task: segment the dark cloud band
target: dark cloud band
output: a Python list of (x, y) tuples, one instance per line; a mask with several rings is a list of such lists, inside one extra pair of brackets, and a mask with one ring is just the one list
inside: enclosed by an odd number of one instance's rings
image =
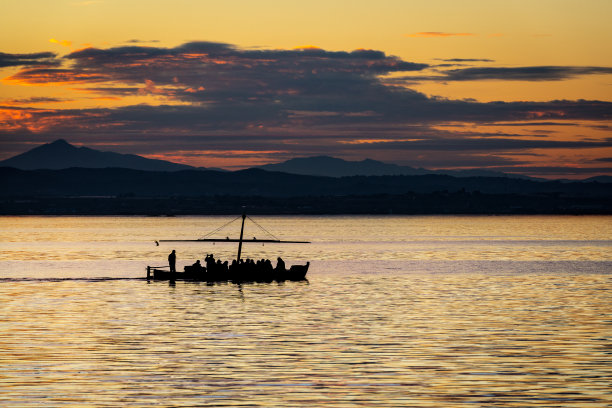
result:
[[(582, 120), (599, 121), (602, 127), (612, 118), (612, 101), (482, 102), (431, 97), (406, 87), (407, 74), (436, 67), (404, 60), (377, 50), (329, 51), (317, 48), (304, 48), (292, 50), (244, 49), (229, 44), (209, 42), (193, 42), (170, 48), (143, 46), (134, 41), (128, 46), (105, 49), (91, 48), (73, 52), (61, 59), (52, 53), (20, 54), (0, 54), (0, 67), (21, 67), (6, 80), (29, 84), (69, 84), (98, 97), (153, 96), (154, 105), (135, 105), (101, 109), (37, 109), (12, 106), (5, 100), (6, 121), (0, 132), (5, 142), (12, 138), (49, 141), (61, 136), (73, 141), (98, 140), (125, 147), (125, 152), (159, 154), (174, 151), (246, 151), (245, 155), (274, 150), (279, 157), (323, 153), (340, 156), (348, 152), (366, 157), (384, 152), (417, 156), (416, 152), (428, 152), (451, 162), (461, 154), (461, 163), (478, 162), (478, 155), (491, 153), (487, 163), (500, 165), (519, 162), (495, 154), (525, 153), (534, 149), (610, 149), (610, 140), (554, 141), (547, 131), (546, 126), (580, 126)], [(477, 67), (436, 71), (439, 75), (411, 78), (450, 81), (489, 80), (560, 80), (582, 75), (611, 74), (612, 67), (542, 67), (513, 68)], [(538, 127), (537, 132), (478, 134), (445, 130), (442, 126), (459, 124)], [(493, 62), (489, 60), (453, 58), (444, 61), (456, 63)]]
[(16, 66), (39, 66), (37, 65), (55, 66), (59, 65), (59, 61), (56, 58), (56, 54), (49, 52), (45, 52), (26, 54), (15, 54), (1, 53), (0, 51), (0, 68)]
[(408, 76), (395, 79), (406, 81), (436, 81), (440, 82), (455, 81), (476, 81), (487, 80), (510, 81), (556, 81), (565, 80), (587, 75), (607, 75), (612, 74), (612, 67), (584, 66), (586, 67), (574, 66), (531, 66), (527, 67), (477, 67), (461, 68), (446, 70), (440, 70), (438, 75)]

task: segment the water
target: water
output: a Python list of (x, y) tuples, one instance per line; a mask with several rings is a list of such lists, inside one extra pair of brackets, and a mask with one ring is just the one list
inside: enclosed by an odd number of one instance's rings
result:
[[(289, 264), (310, 261), (309, 281), (278, 284), (218, 284), (145, 282), (145, 265), (163, 264), (169, 251), (176, 248), (181, 266), (212, 252), (223, 258), (235, 257), (235, 244), (153, 244), (155, 239), (199, 237), (230, 220), (222, 217), (0, 217), (0, 405), (8, 407), (51, 406), (322, 406), (326, 407), (477, 406), (603, 407), (612, 405), (612, 315), (612, 217), (528, 217), (256, 217), (256, 221), (281, 239), (312, 240), (312, 245), (245, 245), (244, 256), (275, 258), (279, 253)], [(265, 232), (248, 223), (245, 236), (265, 238)], [(235, 222), (217, 236), (235, 236), (239, 227)]]

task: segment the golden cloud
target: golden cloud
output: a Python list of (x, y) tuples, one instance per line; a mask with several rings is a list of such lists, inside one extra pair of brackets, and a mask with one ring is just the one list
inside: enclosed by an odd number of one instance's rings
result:
[(72, 41), (64, 40), (58, 40), (54, 38), (50, 38), (52, 39), (49, 39), (49, 42), (61, 45), (67, 47), (71, 47), (72, 43)]

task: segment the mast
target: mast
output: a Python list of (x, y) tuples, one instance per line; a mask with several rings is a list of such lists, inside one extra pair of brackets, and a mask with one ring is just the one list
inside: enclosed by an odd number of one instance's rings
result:
[(237, 262), (239, 262), (241, 258), (241, 254), (243, 239), (244, 225), (246, 216), (246, 212), (243, 208), (242, 221), (241, 230), (240, 234), (238, 250), (237, 257)]

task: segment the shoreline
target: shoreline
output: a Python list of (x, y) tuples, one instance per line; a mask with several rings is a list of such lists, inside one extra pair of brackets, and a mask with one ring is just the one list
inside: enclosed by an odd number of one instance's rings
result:
[(226, 215), (238, 214), (245, 205), (250, 214), (257, 215), (464, 215), (612, 215), (612, 197), (585, 197), (554, 194), (488, 194), (461, 191), (451, 193), (447, 192), (368, 195), (283, 197), (238, 196), (170, 197), (114, 197), (110, 196), (48, 197), (0, 197), (0, 215), (59, 215), (155, 216)]

